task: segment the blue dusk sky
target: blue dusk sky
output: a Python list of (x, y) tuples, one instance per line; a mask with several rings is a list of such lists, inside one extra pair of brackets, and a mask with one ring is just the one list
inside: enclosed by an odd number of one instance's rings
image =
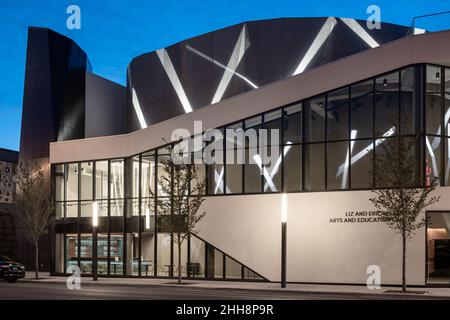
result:
[[(413, 16), (450, 10), (450, 3), (440, 0), (403, 0), (375, 1), (279, 0), (274, 1), (258, 0), (193, 0), (189, 1), (173, 0), (126, 1), (112, 0), (60, 0), (56, 1), (44, 0), (38, 1), (26, 0), (0, 0), (0, 69), (2, 74), (0, 89), (0, 147), (15, 150), (19, 149), (25, 61), (26, 57), (27, 26), (37, 26), (50, 28), (73, 39), (88, 54), (95, 73), (118, 83), (125, 84), (127, 65), (134, 56), (164, 47), (185, 39), (245, 21), (285, 17), (325, 17), (330, 16), (363, 19), (368, 17), (366, 10), (369, 5), (376, 4), (381, 8), (381, 21), (410, 26)], [(66, 8), (73, 3), (81, 8), (81, 30), (68, 30), (66, 26)], [(450, 14), (440, 18), (424, 19), (417, 23), (417, 27), (433, 30), (450, 29)]]

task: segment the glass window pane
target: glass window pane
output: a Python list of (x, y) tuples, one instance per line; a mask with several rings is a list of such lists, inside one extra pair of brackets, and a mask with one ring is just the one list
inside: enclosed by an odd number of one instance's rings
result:
[(226, 272), (226, 278), (229, 279), (241, 279), (242, 277), (242, 273), (241, 264), (238, 263), (238, 262), (227, 256), (226, 257), (226, 264), (225, 268)]
[(142, 196), (145, 197), (150, 197), (152, 192), (154, 194), (155, 184), (155, 167), (156, 159), (153, 151), (142, 155)]
[(267, 144), (270, 145), (280, 145), (281, 133), (281, 121), (282, 111), (281, 109), (277, 109), (277, 110), (269, 112), (264, 114), (264, 128), (267, 129)]
[(175, 241), (174, 243), (173, 250), (173, 260), (174, 268), (173, 277), (177, 277), (179, 272), (181, 272), (181, 277), (186, 277), (187, 275), (187, 268), (186, 270), (187, 264), (187, 240), (185, 240), (181, 245), (181, 264), (179, 267), (178, 262), (178, 245)]
[(226, 162), (225, 179), (225, 183), (226, 193), (242, 193), (242, 180), (243, 172), (242, 165), (245, 161), (244, 155), (245, 151), (243, 147), (243, 142), (229, 134), (234, 132), (238, 137), (240, 131), (242, 134), (242, 123), (238, 123), (227, 127), (226, 132)]
[(261, 168), (260, 164), (254, 163), (250, 163), (251, 160), (255, 162), (254, 157), (260, 157), (257, 153), (257, 148), (247, 148), (246, 151), (245, 177), (245, 193), (256, 193), (261, 192), (261, 183), (262, 179), (261, 172)]
[(81, 164), (81, 200), (89, 200), (93, 199), (93, 166), (92, 162), (84, 162), (82, 163)]
[(375, 79), (375, 133), (377, 136), (381, 136), (392, 128), (398, 126), (399, 114), (399, 72), (395, 72)]
[(158, 247), (157, 254), (157, 261), (158, 265), (157, 270), (157, 275), (166, 277), (170, 276), (170, 272), (172, 268), (171, 257), (171, 239), (170, 234), (166, 233), (157, 233), (157, 242)]
[(92, 217), (92, 209), (93, 211), (92, 201), (82, 201), (80, 205), (81, 207), (81, 217)]
[(69, 218), (77, 218), (78, 216), (78, 203), (76, 202), (67, 202), (66, 205), (66, 217)]
[(67, 234), (66, 236), (65, 247), (65, 254), (66, 272), (68, 273), (72, 273), (75, 271), (75, 267), (78, 266), (78, 235), (76, 234)]
[(215, 164), (217, 165), (209, 165), (207, 175), (208, 173), (208, 179), (207, 183), (208, 187), (208, 195), (223, 194), (224, 192), (224, 166), (220, 164)]
[(441, 104), (441, 68), (427, 65), (426, 70), (426, 94), (425, 98), (426, 110), (426, 132), (432, 134), (441, 135), (441, 122), (442, 118), (441, 111), (442, 113)]
[(440, 179), (441, 163), (441, 137), (426, 136), (426, 173), (425, 171), (426, 177), (426, 184), (429, 184), (431, 179), (436, 178)]
[(284, 108), (283, 121), (283, 127), (284, 131), (283, 135), (283, 144), (290, 143), (298, 143), (302, 141), (302, 105), (303, 104), (300, 103)]
[(119, 233), (111, 233), (110, 242), (110, 275), (123, 275), (123, 234)]
[(445, 173), (444, 180), (445, 186), (450, 186), (450, 140), (449, 138), (445, 138), (446, 145), (445, 146), (444, 160), (445, 168)]
[(198, 278), (205, 277), (205, 243), (201, 240), (194, 236), (190, 236), (190, 265), (189, 267), (190, 277)]
[(108, 161), (97, 161), (96, 164), (96, 174), (95, 172), (96, 180), (95, 186), (96, 190), (96, 199), (107, 199), (108, 197)]
[(283, 172), (284, 178), (284, 191), (288, 192), (291, 191), (302, 191), (302, 145), (290, 145), (285, 147), (284, 164)]
[(224, 257), (223, 253), (215, 249), (214, 250), (214, 278), (216, 278), (220, 279), (224, 277), (223, 262)]
[(373, 140), (361, 140), (357, 141), (350, 141), (351, 155), (351, 189), (365, 188), (369, 188), (372, 182), (372, 160)]
[(305, 162), (305, 190), (324, 190), (325, 188), (325, 144), (309, 144), (305, 146)]
[(124, 175), (123, 177), (124, 169), (124, 162), (121, 158), (120, 160), (111, 160), (111, 174), (110, 178), (111, 190), (111, 198), (114, 199), (124, 198)]
[(55, 201), (64, 201), (64, 183), (65, 175), (64, 171), (65, 165), (61, 164), (55, 166), (55, 193), (56, 191), (55, 197)]
[(351, 87), (351, 128), (353, 137), (358, 138), (367, 138), (373, 136), (373, 81), (369, 80), (361, 83), (356, 84)]
[(348, 139), (349, 106), (349, 88), (347, 87), (342, 89), (331, 92), (327, 96), (327, 140), (335, 140)]
[(309, 116), (306, 120), (306, 126), (305, 130), (306, 138), (305, 136), (306, 141), (312, 142), (323, 141), (325, 140), (325, 97), (319, 97), (307, 101), (304, 105), (308, 108)]
[(140, 182), (139, 177), (139, 172), (140, 168), (139, 161), (139, 156), (136, 156), (132, 158), (132, 184), (131, 197), (139, 197), (139, 186)]
[(415, 90), (420, 90), (419, 88), (415, 88), (415, 77), (416, 67), (409, 67), (401, 71), (401, 84), (400, 101), (401, 105), (400, 110), (400, 128), (402, 134), (412, 134), (414, 131), (414, 123), (416, 122), (414, 108), (419, 108), (419, 106), (414, 106)]
[(123, 216), (123, 212), (124, 202), (123, 200), (111, 200), (111, 216)]
[(338, 189), (344, 189), (348, 188), (349, 178), (349, 146), (348, 142), (337, 142), (333, 143), (327, 143), (327, 189), (333, 190)]
[(264, 165), (263, 174), (263, 192), (274, 192), (281, 191), (281, 158), (282, 160), (281, 150), (288, 150), (290, 146), (278, 147), (275, 151), (274, 146), (270, 146), (268, 152), (271, 152), (267, 155), (270, 160), (266, 160)]
[(78, 200), (78, 175), (79, 171), (78, 167), (78, 163), (67, 164), (67, 174), (66, 172), (67, 178), (67, 200)]
[(157, 184), (158, 196), (167, 196), (167, 189), (171, 187), (167, 184), (161, 185), (160, 182), (165, 180), (163, 179), (170, 179), (170, 172), (165, 171), (170, 169), (171, 168), (165, 166), (165, 163), (171, 159), (169, 155), (160, 155), (158, 152), (157, 162), (158, 160), (157, 174), (158, 178), (157, 180)]

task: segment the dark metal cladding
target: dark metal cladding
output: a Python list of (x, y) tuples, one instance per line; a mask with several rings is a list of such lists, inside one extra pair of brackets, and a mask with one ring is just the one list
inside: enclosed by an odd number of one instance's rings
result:
[(53, 31), (43, 28), (30, 27), (28, 31), (28, 40), (23, 105), (20, 151), (20, 159), (23, 160), (43, 158), (47, 158), (49, 154), (49, 143), (55, 141), (84, 138), (85, 88), (85, 76), (86, 70), (90, 70), (90, 65), (86, 53), (73, 41)]
[[(370, 48), (366, 41), (339, 18), (286, 18), (282, 19), (265, 20), (242, 23), (180, 42), (165, 49), (167, 53), (164, 57), (165, 69), (160, 57), (164, 55), (164, 51), (159, 50), (144, 54), (133, 59), (128, 68), (128, 95), (129, 129), (133, 131), (142, 127), (133, 104), (138, 104), (147, 126), (185, 113), (180, 92), (184, 93), (191, 108), (196, 109), (273, 82), (292, 76), (326, 22), (335, 21), (334, 27), (318, 50), (311, 58), (305, 69), (310, 69)], [(351, 20), (380, 45), (406, 36), (409, 28), (386, 23), (381, 23), (381, 29), (369, 30), (364, 21)], [(229, 73), (230, 78), (226, 85), (222, 85), (222, 94), (217, 94), (225, 73)], [(179, 79), (179, 85), (173, 84), (170, 77)], [(233, 68), (227, 69), (230, 61), (235, 64)], [(225, 71), (231, 69), (236, 73)], [(170, 62), (173, 67), (166, 65)]]

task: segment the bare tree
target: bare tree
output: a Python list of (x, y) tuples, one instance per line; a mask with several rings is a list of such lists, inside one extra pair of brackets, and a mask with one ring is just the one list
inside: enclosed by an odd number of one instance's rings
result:
[(19, 217), (19, 221), (20, 225), (23, 230), (26, 237), (34, 246), (35, 250), (35, 277), (39, 279), (39, 241), (43, 235), (47, 233), (54, 207), (52, 196), (52, 192), (51, 181), (46, 167), (42, 167), (37, 163), (32, 162), (25, 163), (23, 162), (18, 165), (15, 177), (16, 190), (15, 201)]
[[(189, 164), (176, 164), (171, 160), (162, 161), (165, 174), (161, 175), (158, 181), (158, 190), (164, 197), (158, 197), (156, 201), (158, 212), (158, 230), (163, 230), (171, 234), (173, 240), (177, 246), (178, 254), (178, 283), (181, 283), (181, 251), (182, 245), (189, 235), (195, 235), (200, 231), (196, 229), (198, 222), (204, 218), (206, 213), (199, 210), (204, 200), (205, 182), (201, 175), (197, 166)], [(150, 189), (151, 196), (155, 196), (153, 192)]]
[(422, 215), (425, 208), (439, 201), (439, 197), (431, 195), (438, 185), (438, 178), (427, 179), (426, 183), (420, 181), (421, 173), (418, 165), (420, 162), (415, 151), (417, 150), (418, 138), (396, 136), (384, 139), (378, 148), (379, 152), (373, 157), (374, 171), (374, 184), (372, 184), (374, 197), (370, 199), (383, 221), (387, 226), (400, 234), (402, 241), (402, 292), (406, 292), (406, 245), (408, 240), (410, 240), (417, 230), (426, 225), (426, 219)]

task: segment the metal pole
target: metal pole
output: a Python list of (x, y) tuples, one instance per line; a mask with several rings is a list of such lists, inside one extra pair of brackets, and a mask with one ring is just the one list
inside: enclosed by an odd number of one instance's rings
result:
[(282, 226), (281, 243), (282, 247), (281, 248), (281, 288), (286, 288), (286, 272), (287, 266), (286, 262), (287, 258), (286, 252), (287, 242), (287, 222), (282, 222)]
[(92, 255), (93, 259), (92, 263), (92, 267), (93, 281), (97, 281), (98, 279), (98, 255), (98, 251), (97, 246), (98, 248), (97, 233), (97, 226), (93, 226), (93, 244), (92, 248), (93, 252)]

